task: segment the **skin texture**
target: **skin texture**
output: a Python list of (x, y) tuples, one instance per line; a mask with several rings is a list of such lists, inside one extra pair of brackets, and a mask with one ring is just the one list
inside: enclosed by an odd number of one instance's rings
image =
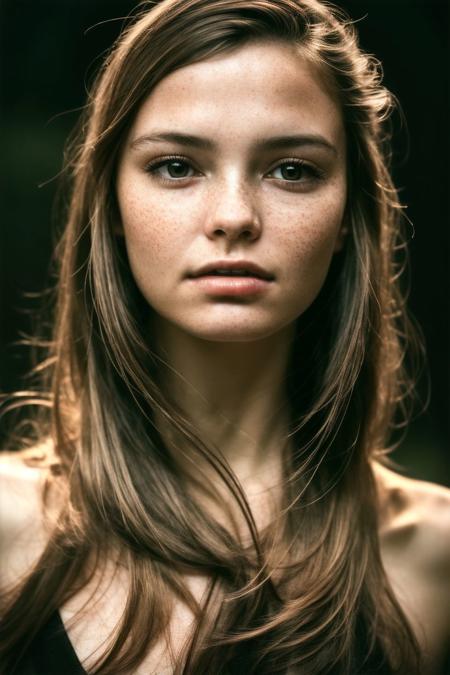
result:
[[(187, 408), (204, 439), (220, 447), (243, 481), (269, 463), (271, 475), (279, 454), (284, 400), (283, 385), (295, 319), (310, 306), (323, 284), (333, 255), (342, 246), (343, 216), (346, 201), (345, 138), (341, 112), (313, 66), (303, 59), (292, 45), (258, 42), (173, 72), (157, 85), (138, 112), (123, 149), (118, 169), (117, 193), (130, 265), (139, 288), (156, 313), (148, 334), (152, 346), (157, 342), (176, 376), (166, 379), (180, 407)], [(243, 298), (212, 296), (185, 276), (207, 263), (219, 260), (252, 260), (275, 276), (262, 294)], [(215, 146), (211, 151), (174, 143), (149, 141), (148, 137), (165, 130), (208, 138)], [(295, 134), (310, 137), (310, 142), (264, 150), (255, 144), (270, 137)], [(149, 173), (149, 165), (172, 155), (181, 155), (185, 164), (161, 166)], [(291, 160), (304, 163), (296, 169)]]
[[(117, 192), (122, 219), (117, 235), (125, 237), (131, 268), (142, 293), (155, 311), (149, 330), (149, 343), (157, 344), (171, 368), (166, 383), (207, 442), (218, 445), (242, 483), (259, 527), (267, 516), (268, 493), (278, 482), (284, 423), (283, 383), (295, 319), (313, 302), (323, 284), (331, 259), (343, 244), (343, 216), (346, 198), (345, 145), (341, 114), (318, 74), (289, 46), (258, 44), (178, 70), (163, 80), (144, 103), (125, 142), (118, 172)], [(380, 541), (383, 564), (401, 603), (415, 628), (427, 659), (427, 675), (435, 675), (442, 660), (449, 623), (450, 567), (450, 491), (437, 485), (408, 479), (379, 466), (374, 466), (380, 497)], [(46, 522), (42, 519), (41, 494), (46, 470), (26, 467), (22, 455), (0, 456), (0, 533), (2, 586), (8, 587), (29, 570), (43, 548), (64, 497), (54, 478), (52, 513)], [(125, 601), (126, 572), (112, 561), (100, 586), (95, 590), (96, 579), (61, 608), (61, 615), (78, 656), (87, 665), (120, 619)], [(244, 299), (212, 297), (184, 279), (186, 274), (209, 261), (227, 258), (253, 260), (274, 274), (274, 281), (263, 295)], [(320, 135), (336, 149), (328, 150), (318, 144), (267, 151), (251, 149), (257, 139), (292, 133)], [(217, 147), (211, 152), (168, 143), (134, 142), (158, 129), (201, 135), (213, 140)], [(175, 154), (184, 156), (191, 167), (180, 182), (166, 184), (147, 172), (148, 162)], [(161, 639), (134, 675), (168, 675), (173, 672), (165, 643)], [(180, 650), (193, 618), (188, 609), (176, 601), (169, 635), (175, 654)], [(320, 181), (304, 170), (295, 185), (286, 180), (279, 164), (290, 158), (306, 161), (324, 173)], [(185, 578), (197, 598), (201, 598), (207, 579), (193, 576)], [(73, 625), (69, 621), (81, 609), (84, 619)], [(168, 165), (157, 170), (170, 181)], [(94, 598), (84, 605), (93, 591)]]
[[(224, 342), (258, 340), (281, 330), (309, 306), (322, 286), (337, 240), (346, 199), (345, 144), (341, 114), (310, 65), (299, 57), (292, 46), (262, 43), (244, 47), (230, 54), (179, 69), (160, 82), (138, 112), (119, 166), (117, 191), (130, 264), (139, 288), (164, 321), (169, 332), (172, 324), (195, 337)], [(256, 262), (276, 276), (264, 296), (253, 300), (211, 298), (185, 279), (186, 274), (204, 264), (217, 259), (246, 259)], [(337, 151), (316, 145), (262, 152), (251, 149), (259, 138), (293, 133), (322, 135)], [(206, 151), (166, 142), (137, 141), (162, 129), (208, 137), (218, 145), (216, 150)], [(290, 158), (300, 159), (326, 173), (319, 180), (305, 167), (294, 180), (284, 179), (280, 162)], [(162, 166), (151, 174), (145, 169), (150, 161), (172, 154), (183, 154), (193, 167)]]

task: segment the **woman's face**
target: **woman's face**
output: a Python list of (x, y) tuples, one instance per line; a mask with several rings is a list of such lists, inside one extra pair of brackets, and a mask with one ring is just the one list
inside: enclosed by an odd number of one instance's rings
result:
[[(243, 46), (232, 52), (181, 68), (164, 78), (146, 99), (138, 113), (125, 144), (118, 168), (117, 193), (129, 263), (138, 287), (166, 329), (180, 330), (201, 338), (216, 341), (249, 341), (266, 337), (288, 326), (311, 305), (323, 284), (334, 252), (340, 247), (342, 222), (346, 199), (345, 138), (340, 110), (316, 70), (295, 51), (293, 45), (262, 42)], [(201, 270), (210, 263), (213, 269)]]

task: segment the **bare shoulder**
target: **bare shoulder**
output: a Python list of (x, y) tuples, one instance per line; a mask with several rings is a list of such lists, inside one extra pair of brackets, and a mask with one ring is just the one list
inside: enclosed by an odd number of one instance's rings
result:
[(383, 564), (395, 594), (410, 621), (422, 648), (425, 666), (424, 674), (441, 672), (450, 637), (450, 490), (443, 486), (430, 482), (408, 478), (380, 465), (373, 465), (379, 494), (380, 547)]
[(416, 560), (423, 564), (433, 564), (434, 571), (442, 570), (450, 578), (450, 488), (434, 483), (405, 477), (377, 463), (374, 467), (380, 498), (380, 536), (385, 543), (394, 546), (404, 546), (410, 552), (413, 547), (417, 555)]
[(43, 497), (46, 484), (51, 474), (48, 460), (48, 447), (41, 446), (21, 452), (0, 452), (0, 537), (1, 557), (0, 562), (1, 584), (3, 588), (15, 583), (27, 572), (43, 550), (48, 536), (48, 524), (44, 516), (44, 506)]
[(46, 477), (47, 471), (41, 464), (32, 462), (34, 454), (29, 451), (0, 453), (0, 506), (2, 531), (14, 530), (22, 525), (35, 516)]

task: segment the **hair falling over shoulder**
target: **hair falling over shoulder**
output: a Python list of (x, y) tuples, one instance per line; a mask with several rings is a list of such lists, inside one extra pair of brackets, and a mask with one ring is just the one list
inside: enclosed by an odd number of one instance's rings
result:
[[(377, 499), (371, 461), (385, 455), (391, 430), (399, 410), (405, 412), (412, 385), (405, 373), (405, 354), (411, 331), (398, 281), (402, 215), (389, 172), (389, 115), (394, 101), (382, 84), (378, 62), (360, 50), (352, 23), (337, 9), (316, 0), (165, 0), (141, 3), (100, 70), (67, 157), (70, 196), (66, 226), (58, 248), (59, 274), (53, 339), (43, 368), (41, 437), (52, 439), (55, 470), (46, 494), (59, 482), (68, 494), (47, 547), (29, 576), (3, 599), (1, 644), (8, 673), (48, 617), (88, 581), (107, 553), (119, 552), (129, 574), (129, 592), (122, 621), (90, 672), (104, 675), (134, 672), (148, 650), (167, 629), (172, 598), (182, 598), (197, 617), (196, 629), (173, 671), (180, 674), (301, 674), (418, 673), (418, 651), (413, 633), (390, 588), (381, 562), (377, 532)], [(285, 456), (284, 507), (264, 532), (258, 532), (240, 485), (216, 449), (209, 448), (163, 390), (163, 360), (150, 348), (143, 329), (148, 310), (131, 276), (123, 246), (113, 232), (118, 215), (113, 179), (121, 146), (140, 104), (158, 82), (176, 69), (228, 51), (251, 40), (276, 40), (295, 44), (301, 54), (318, 66), (342, 106), (347, 138), (349, 190), (345, 216), (349, 233), (343, 250), (336, 256), (319, 297), (298, 321), (297, 337), (312, 358), (300, 360), (294, 345), (288, 379), (291, 427), (286, 431), (294, 450)], [(177, 454), (185, 452), (216, 473), (243, 514), (251, 543), (246, 543), (218, 522), (184, 486), (196, 477), (179, 473)], [(211, 580), (205, 601), (199, 606), (182, 580), (184, 570), (203, 570)], [(163, 436), (156, 420), (161, 418), (182, 444)]]

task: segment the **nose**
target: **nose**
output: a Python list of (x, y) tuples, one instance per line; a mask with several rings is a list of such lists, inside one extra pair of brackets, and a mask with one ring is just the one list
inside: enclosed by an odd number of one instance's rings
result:
[(208, 205), (208, 211), (204, 228), (206, 236), (211, 239), (222, 238), (229, 242), (237, 240), (253, 241), (259, 238), (261, 234), (261, 223), (256, 209), (254, 196), (252, 188), (244, 182), (232, 180), (217, 185), (211, 192)]

